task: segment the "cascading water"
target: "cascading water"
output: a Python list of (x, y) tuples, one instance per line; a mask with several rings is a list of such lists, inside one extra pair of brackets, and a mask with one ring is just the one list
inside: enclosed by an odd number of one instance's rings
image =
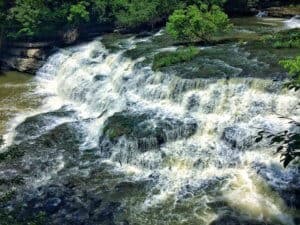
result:
[(286, 21), (285, 20), (285, 25), (289, 28), (300, 28), (300, 15), (296, 15), (298, 16), (295, 16), (290, 19)]
[[(11, 164), (2, 165), (1, 177), (22, 177), (23, 191), (6, 207), (16, 207), (20, 202), (27, 206), (18, 212), (23, 216), (34, 212), (45, 211), (51, 218), (51, 224), (189, 224), (297, 224), (297, 211), (290, 208), (297, 204), (297, 190), (300, 186), (299, 169), (295, 164), (284, 170), (278, 157), (266, 139), (261, 143), (254, 143), (258, 130), (263, 128), (274, 132), (289, 127), (288, 120), (279, 119), (278, 114), (299, 119), (299, 92), (281, 90), (282, 80), (250, 76), (259, 70), (273, 71), (269, 65), (256, 59), (244, 48), (234, 44), (203, 48), (203, 55), (191, 64), (184, 65), (186, 71), (177, 67), (161, 72), (154, 72), (145, 57), (127, 58), (127, 52), (136, 50), (138, 45), (150, 45), (161, 33), (152, 37), (123, 39), (113, 52), (107, 49), (100, 39), (55, 53), (37, 74), (37, 93), (44, 97), (44, 103), (40, 111), (18, 122), (5, 137), (7, 141), (2, 151), (10, 151), (18, 155)], [(200, 74), (217, 74), (219, 78), (200, 78), (192, 75), (200, 64)], [(153, 54), (171, 49), (162, 48), (148, 54)], [(217, 52), (225, 52), (224, 58)]]

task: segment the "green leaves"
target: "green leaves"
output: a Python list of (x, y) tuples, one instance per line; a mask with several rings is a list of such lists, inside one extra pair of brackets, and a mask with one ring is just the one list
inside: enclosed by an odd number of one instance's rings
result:
[(268, 43), (270, 43), (272, 47), (279, 49), (286, 48), (300, 48), (300, 30), (299, 28), (295, 28), (295, 29), (286, 30), (278, 32), (272, 35), (266, 37), (267, 44)]
[(191, 42), (198, 41), (203, 41), (207, 42), (211, 40), (212, 36), (218, 32), (223, 31), (227, 31), (231, 26), (229, 22), (228, 16), (223, 12), (219, 6), (213, 4), (210, 8), (207, 4), (201, 4), (199, 7), (195, 5), (189, 6), (184, 9), (176, 10), (169, 18), (167, 25), (167, 32), (173, 37), (178, 40)]
[(76, 25), (80, 25), (83, 22), (88, 22), (90, 18), (89, 16), (89, 12), (87, 10), (87, 6), (89, 6), (89, 3), (84, 1), (82, 1), (78, 3), (70, 6), (69, 14), (67, 18), (70, 24)]
[[(258, 137), (255, 139), (256, 143), (263, 141), (264, 135), (268, 135), (265, 137), (270, 140), (270, 145), (276, 144), (277, 146), (276, 150), (276, 154), (281, 154), (281, 162), (283, 162), (284, 167), (286, 167), (295, 159), (300, 156), (300, 123), (296, 121), (292, 120), (291, 119), (289, 123), (290, 123), (293, 129), (289, 130), (287, 130), (277, 133), (274, 134), (263, 130), (258, 133)], [(283, 118), (285, 117), (280, 117)]]
[(286, 84), (286, 87), (290, 89), (295, 89), (296, 91), (300, 89), (300, 56), (297, 57), (293, 59), (283, 60), (279, 62), (288, 72), (291, 78), (291, 81)]
[(20, 35), (29, 36), (34, 36), (35, 34), (40, 32), (41, 28), (42, 25), (45, 20), (47, 20), (49, 11), (42, 0), (16, 0), (15, 4), (17, 5), (9, 10), (8, 19), (11, 23), (15, 23), (15, 26), (20, 29), (18, 29), (17, 33), (13, 34), (12, 32), (11, 36), (22, 36)]
[[(221, 6), (225, 0), (191, 0), (187, 1), (179, 0), (73, 0), (69, 1), (65, 0), (16, 0), (7, 6), (11, 8), (3, 10), (2, 9), (8, 1), (0, 0), (0, 25), (10, 24), (4, 28), (9, 37), (14, 39), (47, 38), (52, 35), (57, 35), (58, 32), (69, 26), (77, 26), (86, 25), (91, 21), (94, 23), (110, 23), (122, 28), (136, 28), (142, 26), (153, 26), (165, 20), (175, 9), (182, 9), (177, 16), (182, 16), (173, 30), (184, 28), (184, 32), (174, 33), (174, 36), (178, 36), (182, 38), (197, 40), (199, 36), (205, 39), (209, 39), (214, 32), (216, 32), (217, 28), (228, 22), (227, 17), (219, 8), (215, 7), (215, 5)], [(201, 4), (201, 9), (194, 5), (199, 5), (204, 2), (208, 5)], [(214, 13), (213, 17), (209, 17), (211, 12)], [(188, 6), (190, 6), (188, 11), (186, 11)], [(6, 17), (8, 17), (8, 21), (5, 21)], [(188, 13), (188, 19), (185, 18)], [(222, 29), (226, 28), (225, 25)]]

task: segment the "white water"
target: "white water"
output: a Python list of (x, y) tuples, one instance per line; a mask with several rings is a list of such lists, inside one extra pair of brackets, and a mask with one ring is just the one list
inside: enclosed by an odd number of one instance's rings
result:
[(290, 29), (295, 28), (300, 28), (300, 16), (298, 15), (286, 21), (285, 22), (286, 27)]
[[(217, 213), (208, 206), (212, 201), (224, 201), (230, 206), (253, 218), (293, 225), (294, 223), (282, 199), (268, 187), (267, 182), (257, 175), (259, 169), (256, 165), (263, 164), (269, 177), (269, 184), (291, 179), (297, 169), (292, 166), (281, 174), (273, 173), (274, 165), (277, 170), (283, 171), (278, 155), (273, 155), (273, 147), (268, 146), (267, 142), (255, 145), (253, 141), (258, 130), (263, 127), (276, 132), (289, 126), (288, 121), (278, 119), (278, 114), (299, 119), (299, 110), (295, 107), (299, 102), (299, 93), (283, 91), (266, 92), (267, 87), (280, 84), (267, 79), (249, 78), (234, 78), (229, 80), (197, 79), (190, 80), (177, 77), (170, 73), (153, 72), (150, 66), (134, 67), (142, 58), (135, 61), (124, 57), (122, 51), (113, 54), (104, 48), (100, 39), (87, 44), (63, 50), (51, 56), (37, 75), (38, 88), (37, 93), (46, 96), (41, 112), (57, 110), (63, 106), (75, 110), (79, 119), (96, 118), (83, 126), (86, 141), (81, 147), (83, 151), (98, 146), (104, 122), (116, 112), (127, 110), (133, 113), (153, 113), (153, 123), (158, 119), (180, 120), (185, 122), (196, 121), (198, 126), (197, 132), (193, 136), (186, 138), (180, 138), (187, 128), (183, 127), (167, 132), (168, 142), (159, 149), (150, 149), (144, 153), (134, 149), (135, 143), (122, 137), (113, 147), (111, 157), (105, 161), (115, 166), (116, 171), (121, 171), (127, 174), (129, 179), (135, 181), (146, 179), (152, 174), (158, 174), (158, 180), (154, 190), (150, 192), (145, 200), (134, 205), (130, 210), (129, 220), (142, 224), (148, 224), (141, 215), (161, 205), (166, 205), (161, 218), (151, 218), (148, 222), (171, 224), (169, 217), (171, 218), (177, 203), (190, 196), (193, 213), (190, 217), (201, 224), (207, 224), (217, 217)], [(127, 49), (134, 48), (137, 42), (152, 41), (149, 39), (131, 39), (127, 40)], [(14, 134), (10, 133), (6, 140), (8, 144), (12, 142)], [(214, 191), (207, 190), (209, 182), (214, 183)], [(178, 219), (179, 224), (185, 220), (184, 215)], [(62, 122), (58, 121), (48, 125), (52, 127)], [(150, 147), (153, 140), (144, 140)], [(63, 169), (63, 163), (60, 163), (59, 169)], [(193, 100), (197, 103), (190, 105)], [(230, 140), (235, 142), (234, 147)], [(230, 128), (225, 134), (226, 128)]]

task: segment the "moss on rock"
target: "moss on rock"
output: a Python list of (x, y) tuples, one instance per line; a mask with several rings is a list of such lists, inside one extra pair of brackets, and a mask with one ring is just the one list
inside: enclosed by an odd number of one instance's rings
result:
[(174, 52), (161, 52), (155, 55), (152, 68), (155, 70), (159, 70), (161, 68), (170, 66), (176, 64), (190, 61), (199, 55), (200, 51), (201, 50), (195, 47), (189, 47), (187, 48), (183, 48), (179, 49)]

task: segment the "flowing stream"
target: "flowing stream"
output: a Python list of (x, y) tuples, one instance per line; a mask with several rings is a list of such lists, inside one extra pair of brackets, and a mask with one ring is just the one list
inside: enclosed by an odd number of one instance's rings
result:
[[(12, 153), (0, 160), (0, 190), (3, 195), (12, 195), (10, 200), (0, 206), (22, 218), (30, 218), (40, 212), (45, 212), (52, 224), (130, 224), (134, 225), (251, 224), (276, 224), (296, 225), (299, 221), (299, 166), (295, 163), (284, 169), (280, 162), (280, 156), (274, 153), (275, 146), (270, 146), (268, 139), (260, 143), (254, 141), (260, 128), (276, 132), (290, 127), (288, 120), (279, 118), (279, 114), (299, 120), (299, 93), (282, 89), (284, 79), (283, 70), (276, 64), (279, 52), (272, 52), (243, 43), (233, 43), (199, 47), (202, 54), (191, 62), (169, 67), (157, 73), (151, 69), (152, 57), (159, 52), (177, 50), (161, 31), (153, 35), (142, 37), (127, 35), (109, 35), (78, 46), (62, 49), (50, 57), (47, 62), (39, 71), (35, 79), (35, 94), (43, 100), (39, 109), (15, 117), (9, 124), (1, 151)], [(243, 34), (250, 35), (259, 32), (250, 25), (239, 28)], [(279, 53), (291, 56), (298, 52), (290, 50)], [(258, 23), (255, 27), (260, 29), (262, 25)]]

